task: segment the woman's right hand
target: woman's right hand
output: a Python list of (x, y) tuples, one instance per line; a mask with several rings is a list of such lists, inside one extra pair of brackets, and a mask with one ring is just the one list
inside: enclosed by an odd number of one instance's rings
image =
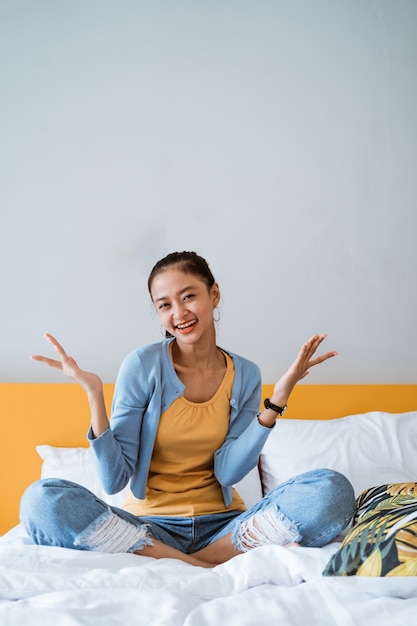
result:
[(47, 341), (52, 344), (60, 359), (54, 359), (40, 355), (32, 355), (31, 359), (44, 363), (49, 366), (62, 370), (64, 374), (79, 384), (87, 393), (91, 414), (91, 426), (93, 435), (96, 439), (109, 428), (109, 423), (104, 398), (104, 393), (102, 380), (95, 374), (80, 369), (76, 362), (72, 357), (68, 356), (65, 350), (53, 336), (49, 334), (45, 334)]
[(54, 359), (40, 355), (32, 355), (31, 359), (44, 363), (49, 366), (54, 368), (61, 369), (64, 374), (82, 386), (88, 395), (93, 395), (98, 393), (102, 393), (103, 388), (103, 384), (100, 378), (95, 374), (80, 369), (73, 357), (68, 356), (65, 350), (53, 336), (47, 333), (45, 336), (47, 340), (54, 348), (58, 354), (59, 359)]

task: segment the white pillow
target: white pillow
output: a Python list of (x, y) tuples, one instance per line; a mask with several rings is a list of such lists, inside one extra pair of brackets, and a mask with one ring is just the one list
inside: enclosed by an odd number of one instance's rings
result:
[(278, 420), (261, 453), (260, 462), (261, 478), (265, 494), (277, 485), (300, 473), (314, 469), (327, 468), (339, 471), (351, 481), (357, 496), (366, 488), (387, 483), (417, 481), (417, 411), (398, 414), (376, 412), (354, 415), (336, 419), (319, 421), (307, 420)]
[[(55, 477), (70, 480), (86, 487), (101, 499), (113, 506), (121, 507), (125, 501), (129, 487), (114, 495), (108, 495), (102, 488), (93, 456), (90, 448), (71, 448), (55, 447), (48, 445), (40, 445), (35, 448), (43, 461), (41, 473), (41, 478)], [(248, 507), (252, 506), (262, 498), (262, 487), (258, 467), (255, 467), (246, 477), (235, 486), (239, 494), (243, 499)]]
[(56, 447), (48, 445), (40, 445), (35, 448), (43, 461), (41, 472), (41, 478), (49, 478), (53, 477), (66, 479), (82, 485), (91, 491), (101, 499), (113, 506), (121, 507), (125, 500), (130, 486), (126, 486), (120, 493), (110, 495), (105, 492), (101, 484), (93, 456), (90, 448), (72, 448)]
[(241, 481), (234, 486), (248, 508), (251, 507), (263, 498), (263, 494), (258, 465), (254, 467)]

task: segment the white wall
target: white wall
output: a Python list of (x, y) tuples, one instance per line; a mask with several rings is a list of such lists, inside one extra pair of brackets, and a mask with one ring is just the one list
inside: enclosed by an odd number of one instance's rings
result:
[(138, 0), (12, 0), (0, 2), (1, 141), (0, 306), (0, 381), (62, 381), (59, 373), (28, 360), (31, 353), (48, 350), (42, 333), (53, 332), (84, 367), (99, 372), (106, 382), (113, 382), (122, 357), (135, 346), (160, 339), (159, 325), (147, 295), (146, 280), (153, 263), (172, 250), (194, 249), (208, 259), (223, 291), (218, 343), (260, 363), (265, 382), (273, 382), (297, 353), (300, 344), (314, 332), (328, 331), (327, 349), (338, 349), (340, 356), (310, 375), (309, 383), (417, 383), (416, 288), (417, 2), (410, 0), (175, 0), (144, 1)]

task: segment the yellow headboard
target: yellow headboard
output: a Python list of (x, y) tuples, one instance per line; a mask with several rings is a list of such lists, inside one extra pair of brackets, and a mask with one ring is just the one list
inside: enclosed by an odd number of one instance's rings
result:
[[(66, 447), (88, 446), (86, 435), (89, 424), (89, 410), (84, 392), (77, 385), (65, 384), (0, 384), (1, 445), (0, 464), (0, 535), (18, 523), (19, 502), (24, 489), (40, 476), (41, 461), (35, 450), (35, 445), (44, 444)], [(296, 386), (285, 418), (320, 419), (329, 419), (351, 414), (378, 410), (396, 413), (417, 410), (417, 385), (308, 385), (303, 383)], [(105, 385), (106, 404), (110, 407), (114, 385)], [(263, 385), (263, 398), (272, 394), (272, 385)]]

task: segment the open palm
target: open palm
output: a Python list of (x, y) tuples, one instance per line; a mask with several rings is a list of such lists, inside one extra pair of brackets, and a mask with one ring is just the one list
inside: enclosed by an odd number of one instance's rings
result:
[(59, 369), (67, 376), (82, 386), (88, 393), (100, 391), (102, 388), (103, 384), (101, 380), (96, 374), (82, 370), (71, 356), (68, 356), (66, 352), (59, 342), (51, 335), (47, 333), (45, 336), (48, 342), (53, 345), (54, 348), (58, 354), (59, 358), (55, 359), (41, 355), (32, 355), (31, 359), (44, 363), (50, 367), (53, 367)]
[(324, 333), (320, 335), (314, 335), (307, 341), (303, 344), (296, 359), (286, 372), (277, 382), (274, 388), (274, 394), (282, 394), (288, 397), (295, 385), (301, 380), (309, 374), (310, 368), (325, 361), (330, 358), (337, 355), (337, 352), (328, 352), (313, 359), (317, 349), (327, 335)]

